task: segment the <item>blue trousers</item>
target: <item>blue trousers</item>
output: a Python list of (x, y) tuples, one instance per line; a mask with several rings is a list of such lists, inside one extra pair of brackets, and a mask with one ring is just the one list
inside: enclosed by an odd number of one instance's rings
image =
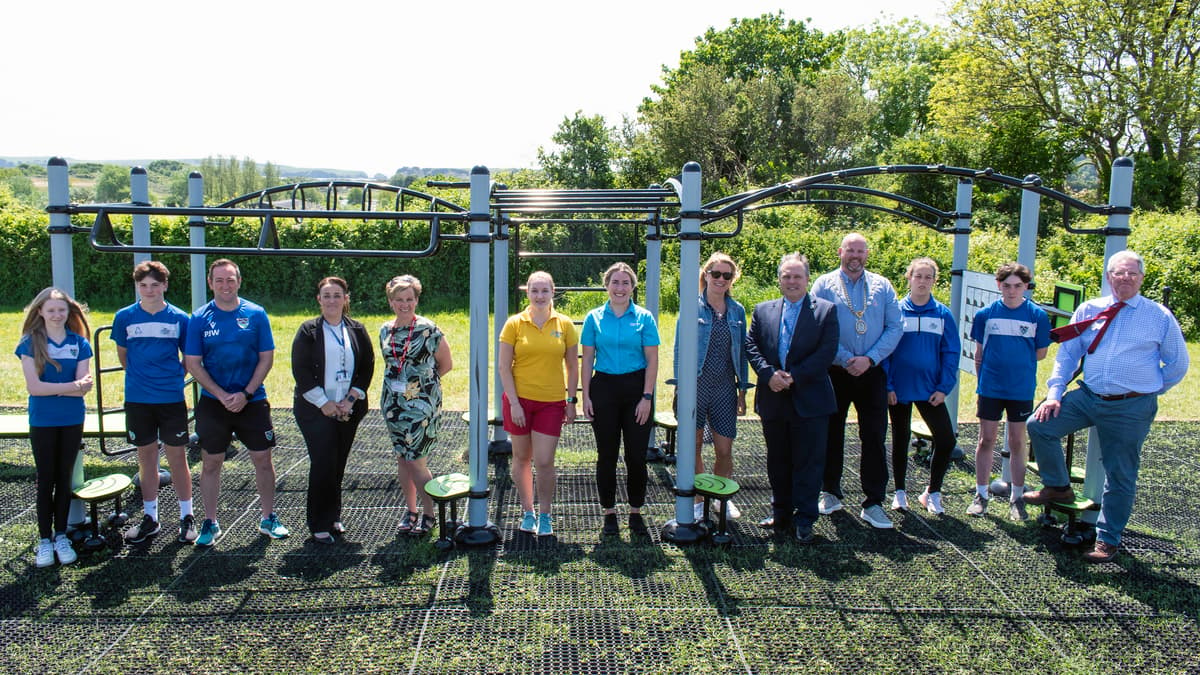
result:
[(1151, 395), (1116, 401), (1105, 401), (1084, 386), (1063, 395), (1059, 415), (1044, 422), (1030, 418), (1027, 429), (1034, 455), (1038, 463), (1044, 485), (1054, 487), (1070, 485), (1061, 439), (1067, 435), (1094, 425), (1096, 429), (1105, 477), (1100, 515), (1097, 522), (1097, 535), (1099, 539), (1114, 546), (1118, 545), (1132, 511), (1140, 462), (1141, 447), (1157, 412), (1157, 396)]

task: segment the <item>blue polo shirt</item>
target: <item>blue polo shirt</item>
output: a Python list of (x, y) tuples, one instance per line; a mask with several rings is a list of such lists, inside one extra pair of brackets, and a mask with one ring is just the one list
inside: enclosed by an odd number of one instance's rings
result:
[(1047, 313), (1026, 298), (1016, 309), (1009, 309), (1000, 299), (976, 312), (971, 329), (971, 338), (985, 349), (978, 377), (977, 394), (991, 398), (1022, 401), (1033, 400), (1036, 389), (1037, 361), (1036, 352), (1050, 344), (1050, 323)]
[(631, 373), (648, 367), (643, 347), (660, 345), (660, 339), (653, 315), (645, 309), (631, 302), (625, 313), (617, 318), (607, 302), (602, 306), (594, 309), (584, 319), (580, 341), (583, 346), (595, 348), (594, 370), (612, 375)]
[[(83, 424), (86, 410), (84, 398), (77, 396), (30, 396), (28, 398), (28, 415), (30, 427), (55, 427), (79, 425)], [(89, 359), (94, 355), (87, 339), (69, 330), (61, 344), (48, 339), (48, 356), (59, 364), (59, 369), (47, 362), (39, 379), (48, 383), (68, 383), (76, 380), (76, 370), (80, 361)], [(25, 356), (35, 358), (29, 335), (22, 337), (15, 351), (18, 358)]]
[[(212, 300), (195, 312), (189, 321), (184, 354), (190, 356), (202, 356), (202, 365), (218, 386), (228, 392), (243, 391), (249, 382), (259, 362), (259, 352), (274, 351), (273, 335), (266, 312), (261, 306), (240, 298), (238, 306), (234, 311), (223, 311)], [(260, 385), (250, 400), (262, 400), (266, 398), (265, 388)], [(206, 389), (201, 394), (214, 398)]]
[(169, 303), (161, 310), (153, 314), (147, 312), (137, 302), (116, 312), (113, 322), (111, 337), (118, 346), (126, 349), (125, 398), (127, 402), (150, 404), (177, 403), (185, 400), (183, 392), (185, 372), (180, 356), (186, 342), (189, 314)]

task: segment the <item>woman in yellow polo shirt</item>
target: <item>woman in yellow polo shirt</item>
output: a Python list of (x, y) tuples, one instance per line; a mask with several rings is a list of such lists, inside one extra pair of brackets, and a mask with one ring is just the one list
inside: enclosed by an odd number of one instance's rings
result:
[[(500, 334), (499, 355), (499, 371), (504, 391), (502, 399), (504, 429), (511, 435), (513, 459), (511, 473), (522, 503), (523, 515), (519, 530), (541, 536), (553, 535), (551, 508), (556, 482), (554, 458), (563, 423), (573, 422), (577, 416), (575, 391), (578, 378), (578, 333), (572, 321), (553, 309), (554, 286), (551, 274), (537, 270), (529, 276), (525, 289), (530, 304), (525, 311), (508, 318)], [(533, 508), (533, 466), (537, 466), (537, 493), (539, 513), (536, 517)]]

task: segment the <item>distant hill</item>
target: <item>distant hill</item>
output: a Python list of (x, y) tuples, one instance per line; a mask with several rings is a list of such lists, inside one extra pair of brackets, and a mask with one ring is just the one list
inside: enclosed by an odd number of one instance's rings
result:
[[(365, 171), (328, 168), (319, 168), (276, 165), (280, 175), (290, 178), (323, 179), (356, 179), (385, 181), (392, 177), (379, 174), (370, 177)], [(420, 177), (435, 175), (469, 178), (470, 168), (434, 168), (405, 166), (397, 169), (395, 173), (407, 176)], [(148, 166), (157, 159), (124, 159), (82, 160), (67, 157), (68, 165), (83, 164), (109, 164), (123, 166)], [(0, 156), (0, 168), (13, 167), (23, 164), (45, 167), (50, 157), (46, 156), (25, 157), (7, 156)], [(193, 158), (172, 160), (191, 166), (200, 166), (202, 159)]]

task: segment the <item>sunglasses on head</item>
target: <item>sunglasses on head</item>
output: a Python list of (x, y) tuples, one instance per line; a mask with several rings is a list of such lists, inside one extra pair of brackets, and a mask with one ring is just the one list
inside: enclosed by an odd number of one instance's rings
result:
[(725, 280), (732, 280), (735, 274), (731, 272), (725, 272), (714, 270), (708, 270), (709, 276), (715, 279), (721, 278)]

